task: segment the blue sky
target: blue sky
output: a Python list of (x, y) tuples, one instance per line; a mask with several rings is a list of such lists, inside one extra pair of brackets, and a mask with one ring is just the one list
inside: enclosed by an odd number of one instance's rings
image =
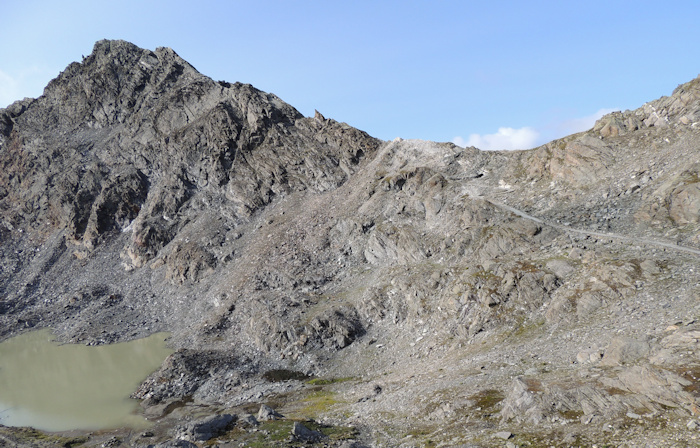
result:
[(124, 39), (148, 49), (168, 45), (201, 72), (217, 80), (248, 82), (265, 91), (274, 93), (309, 117), (317, 109), (328, 118), (346, 122), (384, 140), (400, 137), (473, 144), (483, 149), (528, 148), (590, 127), (603, 111), (633, 109), (666, 94), (700, 74), (700, 1), (598, 1), (574, 2), (552, 1), (279, 1), (78, 1), (2, 0), (0, 23), (0, 108), (24, 96), (39, 97), (44, 86), (71, 62), (89, 54), (95, 41), (105, 38)]

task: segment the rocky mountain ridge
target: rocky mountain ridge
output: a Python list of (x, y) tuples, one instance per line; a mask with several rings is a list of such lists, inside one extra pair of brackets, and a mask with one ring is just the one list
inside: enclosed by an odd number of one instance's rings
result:
[[(274, 427), (264, 427), (267, 446), (302, 443), (294, 420), (330, 434), (305, 441), (330, 446), (637, 446), (645, 440), (655, 446), (692, 445), (700, 434), (697, 406), (700, 225), (699, 129), (700, 78), (678, 87), (670, 97), (653, 101), (636, 110), (606, 115), (590, 130), (526, 151), (490, 152), (425, 141), (382, 141), (318, 113), (309, 119), (273, 95), (244, 84), (212, 81), (165, 47), (150, 52), (123, 41), (99, 41), (90, 56), (67, 67), (38, 98), (20, 101), (0, 111), (0, 328), (3, 339), (32, 328), (51, 327), (61, 340), (98, 345), (170, 330), (175, 354), (134, 393), (157, 426), (149, 438), (120, 435), (120, 441), (132, 445), (204, 442), (194, 437), (200, 416), (240, 414), (210, 439), (237, 446), (261, 430), (244, 415), (266, 404), (288, 417), (276, 421), (295, 432), (291, 440), (276, 440)], [(2, 436), (20, 443), (10, 429)], [(86, 444), (104, 443), (97, 435)]]

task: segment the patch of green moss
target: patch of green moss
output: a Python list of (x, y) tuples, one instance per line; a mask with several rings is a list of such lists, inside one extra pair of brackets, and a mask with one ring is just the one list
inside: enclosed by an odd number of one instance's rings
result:
[(474, 394), (468, 398), (474, 402), (473, 408), (479, 408), (482, 410), (490, 410), (504, 399), (505, 397), (500, 391), (493, 389), (487, 389)]
[(263, 378), (271, 382), (278, 382), (292, 380), (306, 380), (310, 377), (302, 372), (284, 369), (277, 369), (275, 370), (271, 370), (264, 373)]
[(322, 390), (316, 390), (309, 394), (303, 401), (304, 407), (299, 411), (301, 415), (312, 417), (316, 417), (321, 414), (327, 412), (335, 405), (342, 402), (336, 399), (336, 394), (330, 391), (320, 389)]
[[(253, 433), (239, 428), (235, 428), (223, 437), (210, 441), (204, 446), (213, 446), (225, 440), (236, 441), (238, 445), (252, 448), (281, 447), (324, 446), (329, 442), (334, 442), (357, 438), (359, 431), (353, 427), (323, 425), (312, 420), (301, 420), (283, 419), (263, 422)], [(303, 425), (311, 430), (320, 432), (328, 438), (313, 444), (292, 441), (291, 437), (294, 421), (300, 421)]]
[(676, 369), (676, 373), (685, 379), (689, 381), (689, 385), (683, 387), (684, 390), (693, 394), (696, 396), (700, 396), (700, 366), (687, 366), (682, 368)]
[(307, 384), (316, 386), (320, 386), (334, 384), (341, 383), (353, 380), (355, 377), (345, 377), (341, 378), (314, 378), (306, 382)]
[(511, 336), (512, 338), (517, 339), (524, 339), (529, 336), (536, 335), (539, 330), (541, 330), (545, 323), (546, 322), (544, 318), (540, 318), (535, 320), (529, 321), (520, 320), (517, 325)]
[(584, 412), (580, 410), (568, 410), (564, 411), (559, 411), (559, 414), (563, 417), (569, 420), (577, 420), (581, 418), (584, 414)]
[(302, 422), (303, 425), (312, 430), (320, 432), (329, 438), (330, 441), (339, 441), (353, 439), (359, 437), (359, 432), (356, 428), (347, 426), (333, 426), (320, 424), (312, 420)]
[(523, 380), (527, 386), (527, 390), (532, 393), (541, 392), (543, 392), (543, 386), (541, 381), (535, 378), (524, 378)]
[(624, 395), (629, 393), (621, 389), (614, 387), (608, 387), (604, 390), (610, 395)]
[(272, 421), (263, 422), (258, 429), (253, 435), (251, 440), (246, 441), (245, 446), (253, 448), (263, 448), (277, 446), (286, 446), (286, 442), (290, 437), (293, 426), (293, 421), (287, 420), (270, 420)]
[(88, 441), (88, 437), (65, 437), (58, 435), (46, 433), (32, 428), (20, 428), (11, 431), (14, 436), (21, 441), (32, 443), (30, 442), (39, 442), (53, 446), (68, 448), (80, 446)]
[(521, 272), (532, 273), (536, 273), (540, 272), (540, 269), (534, 264), (530, 262), (523, 261), (520, 261), (516, 262), (516, 267), (515, 271)]
[(421, 428), (413, 429), (407, 433), (418, 442), (420, 441), (422, 448), (432, 448), (437, 446), (437, 443), (430, 438), (430, 436), (434, 431), (433, 429), (426, 427)]

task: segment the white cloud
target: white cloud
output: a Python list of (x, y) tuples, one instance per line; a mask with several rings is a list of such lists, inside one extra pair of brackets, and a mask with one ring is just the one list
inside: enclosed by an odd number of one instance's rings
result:
[(0, 70), (0, 108), (3, 108), (16, 101), (27, 97), (31, 97), (35, 98), (41, 95), (44, 87), (51, 78), (55, 76), (57, 72), (36, 66), (26, 67), (16, 70)]
[(12, 77), (6, 73), (0, 70), (0, 108), (5, 107), (18, 99), (19, 91), (19, 83)]
[(588, 130), (592, 128), (597, 120), (603, 116), (612, 112), (620, 110), (613, 108), (602, 108), (592, 114), (584, 117), (567, 119), (555, 123), (552, 127), (553, 132), (558, 136), (553, 138), (559, 138), (576, 133)]
[(500, 127), (496, 134), (470, 134), (469, 138), (466, 140), (461, 137), (455, 137), (452, 142), (462, 147), (473, 146), (483, 150), (503, 150), (528, 149), (536, 146), (540, 133), (531, 127), (525, 127), (517, 129), (509, 127)]
[(533, 148), (554, 140), (591, 129), (597, 120), (603, 116), (620, 109), (610, 108), (602, 108), (594, 113), (583, 117), (573, 118), (565, 118), (553, 121), (539, 128), (525, 127), (517, 129), (509, 127), (500, 127), (495, 134), (470, 134), (469, 138), (465, 139), (460, 136), (454, 138), (453, 143), (463, 147), (474, 146), (483, 150), (504, 150), (527, 149)]

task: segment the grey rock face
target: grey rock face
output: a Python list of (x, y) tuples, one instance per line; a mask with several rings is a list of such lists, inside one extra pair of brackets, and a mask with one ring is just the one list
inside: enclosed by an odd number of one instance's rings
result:
[(302, 424), (298, 422), (294, 422), (292, 430), (292, 435), (295, 440), (302, 442), (311, 442), (309, 443), (317, 442), (324, 438), (323, 434), (317, 431), (312, 430), (308, 428)]
[[(327, 119), (308, 119), (275, 96), (258, 91), (250, 85), (218, 83), (202, 75), (166, 47), (152, 52), (122, 41), (101, 41), (81, 63), (74, 63), (49, 84), (42, 98), (17, 103), (1, 112), (2, 134), (0, 157), (0, 211), (2, 231), (31, 236), (40, 242), (59, 234), (67, 243), (62, 253), (56, 253), (50, 264), (70, 265), (70, 257), (86, 260), (106, 252), (105, 265), (95, 270), (112, 270), (112, 283), (124, 283), (127, 276), (119, 273), (139, 270), (151, 262), (149, 271), (161, 266), (172, 285), (195, 284), (232, 260), (234, 241), (241, 232), (236, 229), (251, 222), (255, 214), (274, 199), (309, 190), (319, 192), (332, 190), (343, 184), (363, 160), (375, 152), (380, 142), (346, 125)], [(9, 255), (3, 262), (16, 268), (3, 269), (2, 287), (12, 292), (9, 301), (22, 300), (14, 284), (23, 282), (16, 271), (26, 262)], [(150, 281), (140, 279), (130, 294), (141, 304), (150, 296), (161, 297), (160, 287), (143, 289)], [(65, 281), (57, 268), (36, 292), (44, 293), (49, 283)], [(119, 259), (111, 256), (119, 249)], [(80, 288), (76, 282), (69, 290)]]
[(169, 356), (164, 362), (160, 369), (145, 380), (133, 395), (134, 398), (148, 400), (149, 407), (168, 400), (189, 397), (200, 393), (204, 399), (212, 399), (211, 394), (217, 394), (222, 389), (232, 388), (238, 386), (241, 380), (251, 375), (251, 366), (246, 366), (246, 359), (239, 359), (224, 351), (203, 351), (182, 349)]
[(650, 348), (648, 343), (644, 341), (634, 340), (627, 338), (614, 338), (610, 343), (608, 347), (605, 351), (602, 359), (601, 364), (610, 366), (619, 365), (632, 362), (642, 357), (646, 356), (649, 352)]
[(210, 440), (226, 431), (236, 420), (236, 416), (227, 414), (220, 415), (209, 417), (193, 422), (179, 428), (176, 435), (179, 439), (193, 442)]
[(257, 419), (259, 421), (264, 421), (275, 420), (284, 416), (277, 412), (268, 405), (262, 404), (258, 412)]
[[(5, 163), (27, 173), (22, 176), (24, 185), (32, 184), (28, 191), (7, 177), (1, 183), (6, 192), (23, 190), (22, 198), (11, 198), (15, 207), (29, 203), (38, 205), (37, 219), (45, 217), (54, 226), (68, 228), (72, 237), (92, 248), (96, 237), (116, 227), (121, 230), (135, 219), (133, 236), (125, 251), (133, 263), (140, 266), (168, 243), (178, 228), (177, 215), (196, 189), (214, 190), (232, 205), (238, 218), (246, 217), (277, 195), (309, 188), (321, 191), (334, 188), (343, 182), (360, 159), (375, 149), (378, 142), (365, 134), (330, 120), (308, 120), (278, 98), (242, 84), (219, 84), (203, 76), (169, 49), (143, 50), (123, 41), (101, 41), (83, 62), (72, 64), (46, 88), (45, 95), (28, 105), (14, 106), (3, 112), (5, 147), (22, 146), (20, 158), (3, 150)], [(41, 137), (29, 143), (27, 134), (40, 130)], [(50, 147), (62, 149), (52, 152), (43, 150)]]

